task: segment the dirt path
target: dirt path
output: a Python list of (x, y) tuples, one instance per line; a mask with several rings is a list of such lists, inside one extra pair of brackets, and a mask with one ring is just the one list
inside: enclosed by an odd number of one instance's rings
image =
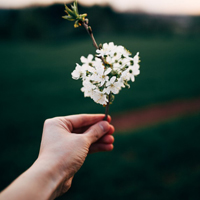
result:
[(117, 132), (132, 130), (148, 126), (156, 124), (167, 120), (181, 116), (188, 115), (199, 112), (200, 110), (200, 97), (195, 99), (182, 100), (178, 100), (163, 104), (159, 104), (153, 105), (149, 107), (143, 108), (138, 110), (134, 110), (124, 113), (118, 115), (112, 116), (112, 124), (114, 125)]

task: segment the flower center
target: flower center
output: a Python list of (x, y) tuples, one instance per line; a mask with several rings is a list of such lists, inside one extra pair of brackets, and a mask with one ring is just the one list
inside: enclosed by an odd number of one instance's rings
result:
[(131, 65), (134, 65), (134, 63), (132, 59), (130, 62)]

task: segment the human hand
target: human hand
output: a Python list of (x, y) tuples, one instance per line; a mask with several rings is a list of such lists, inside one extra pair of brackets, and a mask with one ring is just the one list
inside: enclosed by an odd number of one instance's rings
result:
[(40, 150), (37, 163), (39, 162), (51, 169), (56, 181), (59, 176), (59, 182), (56, 187), (56, 191), (54, 192), (54, 196), (56, 197), (66, 192), (70, 188), (72, 180), (74, 175), (80, 168), (83, 164), (86, 157), (88, 153), (92, 153), (102, 151), (111, 151), (113, 148), (114, 137), (111, 135), (114, 131), (114, 127), (108, 123), (112, 120), (109, 115), (108, 121), (103, 121), (104, 115), (98, 114), (95, 115), (83, 114), (81, 115), (75, 115), (63, 117), (58, 117), (46, 120), (44, 126), (43, 133)]

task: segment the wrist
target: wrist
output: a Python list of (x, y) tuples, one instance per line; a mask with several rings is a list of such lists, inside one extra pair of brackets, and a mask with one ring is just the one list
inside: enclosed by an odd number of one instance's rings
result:
[(38, 174), (38, 178), (40, 179), (40, 183), (42, 186), (45, 185), (45, 189), (44, 193), (47, 194), (48, 194), (48, 199), (53, 199), (57, 197), (61, 192), (63, 183), (68, 179), (68, 177), (65, 171), (61, 169), (59, 164), (55, 163), (52, 162), (51, 159), (50, 159), (43, 157), (39, 157), (31, 167), (30, 170), (35, 172), (35, 174)]
[(3, 191), (0, 195), (0, 199), (14, 199), (18, 200), (23, 199), (36, 200), (34, 199), (40, 200), (49, 199), (47, 200), (52, 200), (56, 198), (60, 193), (61, 195), (62, 184), (63, 184), (66, 177), (62, 170), (58, 170), (57, 165), (53, 165), (48, 161), (51, 161), (43, 158), (38, 158), (31, 167), (27, 170), (21, 175)]

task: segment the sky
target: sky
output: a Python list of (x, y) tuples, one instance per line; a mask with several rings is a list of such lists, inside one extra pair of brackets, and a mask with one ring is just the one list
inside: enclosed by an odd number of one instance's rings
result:
[[(200, 0), (78, 0), (78, 3), (85, 5), (91, 6), (94, 5), (109, 5), (115, 10), (121, 12), (132, 11), (137, 10), (143, 11), (148, 13), (163, 14), (184, 15), (200, 15)], [(0, 8), (15, 8), (26, 7), (32, 5), (50, 5), (54, 3), (68, 3), (72, 1), (68, 0), (0, 0)]]

